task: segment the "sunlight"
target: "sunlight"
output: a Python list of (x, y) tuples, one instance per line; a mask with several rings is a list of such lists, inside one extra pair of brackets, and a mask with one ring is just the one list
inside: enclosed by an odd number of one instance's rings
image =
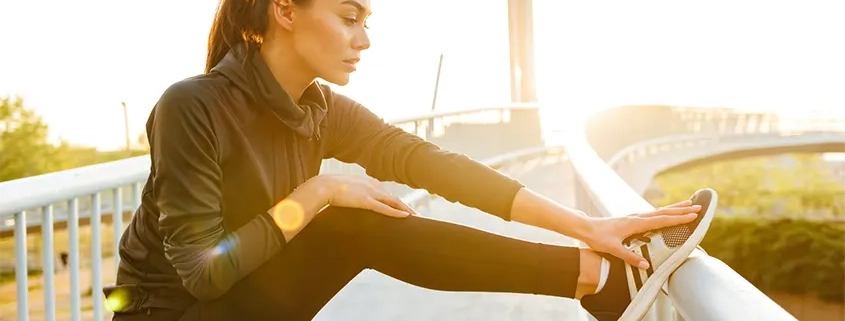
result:
[[(545, 131), (564, 131), (596, 110), (631, 104), (666, 104), (702, 107), (734, 107), (777, 111), (785, 115), (813, 110), (845, 117), (845, 96), (838, 93), (845, 87), (845, 47), (830, 39), (843, 39), (843, 5), (837, 2), (811, 1), (799, 4), (763, 1), (737, 2), (722, 0), (696, 4), (657, 0), (637, 2), (569, 2), (554, 0), (534, 0), (537, 81)], [(7, 1), (0, 4), (0, 11), (16, 13), (0, 20), (0, 33), (7, 42), (28, 50), (5, 50), (0, 55), (0, 94), (20, 94), (50, 124), (51, 136), (110, 150), (123, 146), (122, 100), (129, 106), (130, 131), (134, 137), (142, 132), (149, 112), (163, 90), (176, 81), (203, 71), (208, 30), (217, 0), (152, 1), (133, 3), (82, 0), (51, 3), (51, 10), (44, 10), (41, 2)], [(370, 34), (372, 42), (349, 86), (333, 88), (354, 98), (387, 119), (423, 113), (431, 109), (439, 54), (445, 54), (436, 108), (441, 111), (506, 104), (510, 99), (506, 0), (429, 1), (423, 6), (409, 6), (403, 1), (373, 0)], [(98, 37), (90, 37), (78, 38), (96, 31)], [(97, 126), (79, 126), (90, 121)], [(51, 24), (39, 23), (46, 18)]]
[(845, 72), (845, 48), (830, 39), (842, 39), (845, 22), (840, 17), (844, 7), (841, 3), (813, 1), (798, 3), (755, 1), (738, 2), (722, 0), (696, 4), (670, 1), (606, 2), (569, 2), (549, 0), (534, 0), (540, 101), (562, 115), (580, 119), (596, 110), (622, 105), (663, 104), (702, 107), (732, 107), (783, 112), (801, 112), (814, 109), (830, 114), (845, 105), (845, 96), (838, 94), (845, 85), (845, 79), (839, 76)]

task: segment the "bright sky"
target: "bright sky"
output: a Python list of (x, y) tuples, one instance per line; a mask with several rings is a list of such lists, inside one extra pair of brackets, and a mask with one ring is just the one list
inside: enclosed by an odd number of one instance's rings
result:
[[(660, 103), (699, 106), (719, 106), (803, 111), (817, 109), (845, 114), (845, 18), (845, 2), (837, 0), (819, 1), (592, 1), (534, 0), (539, 96), (552, 120), (576, 118), (596, 109), (626, 104)], [(0, 40), (0, 95), (18, 93), (50, 123), (52, 136), (104, 149), (119, 148), (124, 142), (121, 100), (128, 103), (133, 139), (142, 132), (148, 113), (163, 90), (173, 82), (203, 71), (207, 33), (218, 0), (151, 0), (130, 2), (109, 0), (0, 0)], [(437, 108), (450, 109), (492, 105), (509, 101), (506, 0), (372, 0), (374, 14), (370, 20), (372, 47), (365, 55), (349, 86), (339, 89), (387, 118), (423, 113), (430, 108), (439, 53), (446, 54)]]

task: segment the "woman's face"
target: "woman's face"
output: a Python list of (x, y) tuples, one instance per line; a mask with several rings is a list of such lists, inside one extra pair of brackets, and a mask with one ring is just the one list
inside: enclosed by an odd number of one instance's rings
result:
[(294, 49), (302, 62), (318, 77), (339, 85), (344, 85), (348, 83), (350, 73), (356, 70), (356, 64), (360, 59), (360, 53), (369, 48), (370, 43), (366, 30), (366, 20), (370, 13), (370, 0), (310, 0), (300, 7), (292, 6), (290, 12), (289, 29)]

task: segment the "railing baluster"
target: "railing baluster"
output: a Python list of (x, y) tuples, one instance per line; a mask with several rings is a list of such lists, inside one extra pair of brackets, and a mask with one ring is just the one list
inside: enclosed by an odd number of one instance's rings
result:
[(53, 204), (42, 207), (42, 221), (41, 225), (42, 243), (42, 272), (43, 280), (44, 310), (44, 317), (45, 321), (55, 321), (55, 281), (54, 277), (55, 269), (54, 232)]
[(136, 210), (140, 207), (142, 198), (142, 183), (138, 182), (134, 183), (132, 188), (133, 192), (133, 206), (131, 210), (129, 211), (134, 214), (135, 210)]
[(68, 203), (68, 218), (67, 225), (69, 241), (69, 255), (70, 277), (70, 309), (72, 321), (80, 321), (80, 315), (81, 309), (80, 302), (79, 267), (80, 269), (79, 244), (79, 205), (78, 198), (72, 198)]
[(28, 321), (28, 280), (27, 249), (26, 212), (22, 211), (14, 214), (15, 231), (14, 235), (15, 239), (15, 265), (16, 287), (17, 313), (17, 320), (22, 321)]
[(113, 255), (114, 259), (115, 271), (117, 271), (119, 264), (120, 259), (119, 254), (119, 242), (123, 229), (122, 214), (123, 210), (122, 201), (122, 187), (118, 187), (113, 190), (113, 214), (112, 218), (113, 230)]
[[(119, 241), (123, 231), (123, 212), (129, 205), (132, 214), (141, 204), (144, 181), (149, 172), (148, 157), (115, 162), (104, 166), (105, 170), (93, 176), (89, 170), (82, 176), (86, 184), (72, 185), (71, 192), (57, 194), (51, 186), (45, 186), (38, 196), (18, 201), (1, 200), (4, 219), (14, 214), (15, 234), (15, 262), (18, 320), (28, 320), (28, 266), (26, 209), (42, 207), (41, 231), (43, 248), (42, 259), (45, 320), (56, 321), (56, 312), (54, 222), (53, 202), (64, 202), (68, 204), (67, 216), (59, 214), (58, 220), (67, 220), (69, 244), (70, 306), (71, 320), (81, 320), (79, 224), (80, 207), (85, 212), (88, 199), (83, 197), (91, 197), (91, 283), (94, 318), (101, 320), (105, 312), (102, 297), (102, 273), (103, 241), (102, 237), (103, 193), (113, 192), (113, 250), (115, 269), (119, 266)], [(454, 150), (485, 153), (506, 151), (525, 142), (521, 140), (499, 144), (476, 141), (479, 137), (463, 137), (465, 126), (460, 122), (475, 123), (480, 118), (486, 122), (490, 115), (498, 117), (499, 127), (484, 138), (508, 137), (522, 132), (523, 127), (518, 120), (524, 119), (519, 109), (464, 112), (406, 119), (399, 124), (426, 139), (441, 143)], [(662, 134), (715, 134), (779, 132), (779, 124), (775, 117), (767, 115), (700, 112), (690, 111), (675, 118), (682, 120), (677, 128), (667, 128)], [(732, 147), (730, 139), (722, 137), (674, 142), (630, 149), (626, 156), (611, 166), (622, 171), (632, 171), (632, 162), (648, 162), (649, 154), (664, 153), (669, 149), (675, 154), (689, 153), (702, 148), (712, 148), (722, 143)], [(605, 203), (597, 200), (602, 193), (595, 192), (577, 170), (574, 176), (577, 202), (581, 209), (592, 215), (600, 216), (606, 212), (618, 212)], [(786, 122), (788, 131), (828, 130), (843, 123), (812, 122)], [(363, 175), (363, 171), (355, 165), (349, 165), (334, 160), (324, 162), (325, 170)], [(672, 301), (657, 299), (654, 314), (660, 321), (670, 319)], [(417, 193), (421, 196), (413, 196), (411, 204), (424, 205), (435, 196)], [(502, 162), (493, 167), (505, 171), (520, 171), (525, 170), (506, 162)], [(62, 173), (47, 174), (64, 178), (81, 172), (73, 170)], [(18, 183), (3, 183), (0, 186), (6, 190), (14, 190)], [(398, 185), (390, 185), (391, 189), (406, 192)], [(123, 195), (132, 199), (125, 205)], [(519, 161), (528, 166), (527, 158)], [(62, 310), (66, 301), (62, 295)], [(130, 165), (129, 175), (125, 169)], [(124, 194), (129, 188), (133, 192)]]
[(94, 320), (99, 321), (103, 319), (103, 301), (99, 294), (102, 288), (102, 259), (101, 236), (101, 197), (100, 193), (95, 193), (92, 197), (91, 216), (90, 220), (91, 236), (91, 282), (92, 296), (94, 315)]

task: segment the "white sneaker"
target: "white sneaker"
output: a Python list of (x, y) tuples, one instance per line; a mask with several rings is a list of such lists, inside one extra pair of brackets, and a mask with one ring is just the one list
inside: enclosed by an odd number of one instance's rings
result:
[(650, 308), (661, 288), (670, 276), (699, 244), (706, 234), (716, 210), (718, 195), (713, 189), (702, 189), (692, 195), (692, 204), (702, 206), (696, 219), (689, 223), (632, 236), (625, 240), (626, 246), (649, 261), (650, 267), (644, 270), (630, 265), (620, 259), (604, 253), (599, 253), (611, 262), (608, 278), (603, 289), (597, 294), (584, 296), (580, 302), (582, 306), (599, 321), (607, 321), (611, 320), (628, 321), (640, 320)]

